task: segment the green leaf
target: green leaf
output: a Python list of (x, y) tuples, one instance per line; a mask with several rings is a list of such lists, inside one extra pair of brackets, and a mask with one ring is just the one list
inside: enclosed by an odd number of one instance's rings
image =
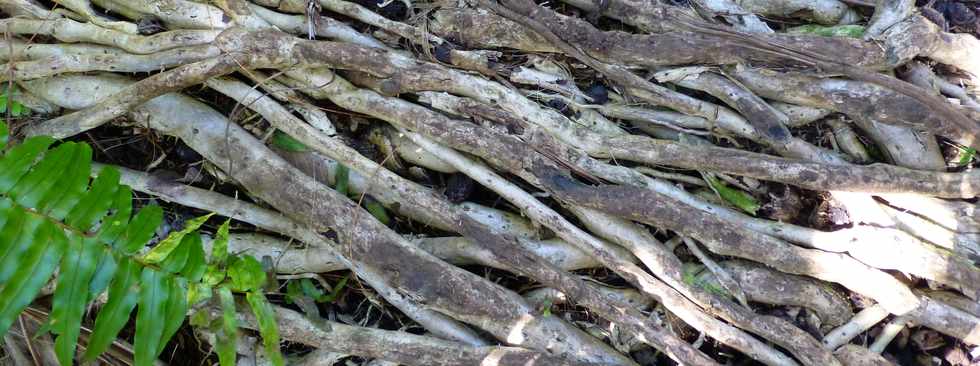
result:
[(341, 293), (346, 286), (350, 277), (350, 274), (343, 276), (333, 288), (330, 294), (319, 298), (317, 301), (320, 302), (331, 302), (335, 301), (340, 297)]
[(96, 271), (89, 285), (88, 290), (93, 297), (101, 293), (108, 286), (118, 267), (117, 262), (111, 249), (98, 245), (100, 248), (98, 263), (96, 266)]
[(124, 258), (119, 261), (119, 267), (116, 272), (109, 290), (107, 301), (97, 316), (93, 332), (89, 339), (86, 351), (83, 357), (83, 361), (90, 362), (95, 360), (97, 356), (106, 350), (129, 319), (131, 312), (139, 300), (140, 290), (139, 282), (141, 265), (128, 258)]
[(44, 136), (39, 136), (27, 139), (22, 143), (14, 147), (5, 154), (0, 162), (0, 194), (7, 194), (23, 176), (31, 169), (38, 157), (42, 153), (54, 142), (54, 139)]
[(119, 184), (120, 174), (118, 170), (111, 168), (107, 168), (102, 170), (96, 179), (92, 183), (91, 188), (71, 210), (67, 215), (66, 223), (70, 226), (78, 229), (82, 231), (87, 231), (100, 219), (107, 213), (114, 201), (115, 195), (119, 188)]
[[(5, 247), (10, 244), (9, 238), (4, 236), (3, 231), (11, 218), (24, 217), (22, 216), (15, 216), (13, 213), (15, 209), (13, 203), (10, 199), (4, 197), (0, 197), (0, 253), (3, 253)], [(19, 206), (16, 210), (19, 210)], [(16, 229), (16, 226), (12, 227)]]
[(302, 143), (285, 133), (279, 130), (276, 130), (273, 135), (271, 139), (272, 145), (283, 150), (294, 152), (302, 152), (309, 151), (309, 149), (306, 145)]
[(206, 270), (207, 266), (205, 259), (205, 254), (201, 237), (199, 233), (195, 233), (187, 238), (192, 238), (190, 242), (183, 244), (188, 246), (187, 250), (188, 254), (185, 266), (180, 271), (183, 277), (187, 278), (192, 283), (200, 282)]
[(76, 156), (73, 163), (62, 175), (57, 184), (42, 200), (42, 205), (39, 210), (46, 213), (53, 218), (60, 221), (66, 217), (70, 211), (86, 194), (89, 184), (91, 167), (92, 151), (90, 147), (86, 144), (79, 144)]
[(156, 356), (161, 353), (166, 345), (183, 323), (186, 316), (188, 306), (187, 303), (187, 288), (188, 284), (186, 279), (181, 277), (168, 276), (168, 296), (165, 311), (165, 316), (164, 329), (156, 350)]
[(27, 207), (36, 208), (51, 191), (57, 187), (61, 177), (68, 167), (76, 162), (79, 150), (77, 143), (68, 142), (59, 146), (45, 154), (45, 157), (12, 188), (9, 194), (17, 203)]
[(84, 240), (78, 236), (71, 236), (68, 248), (71, 254), (63, 257), (58, 278), (58, 283), (52, 301), (52, 310), (50, 314), (53, 333), (58, 335), (55, 341), (55, 350), (59, 362), (63, 365), (71, 365), (74, 357), (83, 315), (90, 297), (88, 291), (90, 282), (95, 272), (99, 253), (102, 247), (93, 240), (89, 239)]
[(119, 250), (125, 254), (130, 255), (135, 253), (147, 243), (153, 236), (156, 228), (161, 224), (163, 214), (162, 209), (158, 206), (153, 205), (145, 207), (141, 210), (136, 215), (126, 228), (125, 239), (115, 242), (115, 249)]
[(215, 213), (211, 213), (194, 219), (186, 221), (184, 228), (176, 232), (172, 232), (167, 238), (162, 241), (147, 253), (142, 259), (144, 262), (152, 264), (161, 262), (175, 249), (179, 246), (185, 236), (195, 231), (209, 219)]
[(708, 183), (714, 188), (721, 198), (738, 208), (753, 215), (755, 215), (757, 211), (761, 206), (752, 196), (744, 192), (729, 187), (719, 180), (713, 177), (708, 176), (707, 179)]
[(190, 306), (196, 305), (202, 301), (209, 299), (211, 296), (212, 291), (212, 287), (206, 284), (199, 282), (190, 282), (188, 285), (188, 290), (187, 301)]
[(47, 239), (40, 235), (48, 233), (40, 229), (46, 222), (41, 218), (24, 212), (21, 207), (17, 206), (12, 209), (12, 218), (0, 233), (0, 284), (4, 283), (22, 266), (22, 257), (33, 245)]
[(370, 198), (366, 198), (364, 204), (366, 210), (370, 213), (378, 220), (387, 226), (390, 222), (390, 217), (387, 215), (386, 210), (380, 203)]
[(231, 288), (236, 291), (246, 292), (262, 288), (266, 279), (266, 275), (260, 262), (253, 257), (248, 255), (232, 257), (228, 267), (227, 274), (231, 281)]
[(703, 265), (696, 263), (684, 263), (682, 266), (682, 281), (691, 286), (699, 288), (725, 298), (732, 298), (732, 295), (721, 286), (715, 278), (713, 273)]
[(209, 264), (202, 279), (203, 283), (209, 286), (215, 286), (222, 282), (226, 277), (226, 271), (222, 268), (218, 266), (213, 264)]
[(57, 185), (42, 199), (42, 205), (39, 210), (44, 212), (55, 219), (60, 220), (64, 219), (70, 211), (85, 195), (89, 185), (91, 168), (92, 150), (87, 144), (79, 144), (76, 155), (73, 162), (65, 172), (61, 172), (61, 177), (58, 181)]
[(301, 289), (304, 295), (313, 299), (319, 299), (325, 295), (323, 291), (316, 286), (311, 279), (307, 278), (303, 278), (299, 281)]
[(123, 245), (117, 242), (122, 240), (127, 229), (132, 211), (132, 190), (127, 186), (120, 186), (115, 193), (113, 199), (112, 204), (110, 208), (111, 214), (103, 219), (100, 226), (98, 237), (100, 241), (117, 249)]
[(11, 116), (15, 117), (19, 117), (23, 115), (26, 115), (28, 110), (20, 103), (15, 100), (11, 100)]
[(0, 291), (0, 335), (5, 334), (18, 315), (31, 303), (38, 292), (52, 275), (67, 247), (67, 240), (62, 233), (60, 228), (49, 222), (45, 221), (38, 230), (38, 238), (42, 239), (34, 243), (18, 264), (17, 271), (10, 281), (6, 281)]
[(228, 247), (229, 233), (230, 219), (227, 219), (219, 228), (213, 241), (212, 247), (211, 258), (209, 263), (213, 264), (224, 265), (228, 255)]
[(139, 299), (139, 307), (136, 320), (136, 334), (134, 340), (135, 366), (151, 366), (157, 355), (157, 347), (164, 331), (166, 306), (169, 295), (168, 277), (164, 272), (155, 270), (151, 268), (144, 268), (140, 277), (141, 287)]
[(219, 359), (220, 366), (231, 366), (235, 365), (236, 359), (236, 352), (235, 348), (237, 340), (237, 323), (234, 299), (231, 290), (225, 286), (217, 288), (222, 309), (222, 326), (217, 335), (217, 340), (216, 349)]
[(823, 26), (811, 24), (788, 28), (786, 33), (797, 34), (809, 34), (827, 37), (840, 37), (861, 38), (864, 33), (865, 27), (860, 25), (847, 25)]
[(193, 313), (190, 317), (189, 323), (192, 327), (201, 328), (206, 328), (210, 325), (210, 321), (208, 309), (199, 309)]
[(274, 366), (284, 366), (284, 361), (279, 348), (279, 334), (274, 312), (271, 305), (261, 292), (247, 292), (246, 298), (258, 323), (259, 330), (268, 359)]
[(296, 281), (287, 281), (286, 287), (287, 289), (285, 296), (287, 303), (293, 303), (304, 296), (304, 292), (300, 285), (300, 281)]
[(0, 122), (0, 150), (3, 150), (6, 146), (9, 141), (9, 131), (7, 126), (6, 123)]
[(345, 197), (349, 195), (349, 168), (342, 164), (338, 164), (336, 170), (336, 179), (335, 190), (339, 193)]
[(957, 165), (961, 167), (968, 165), (973, 159), (976, 154), (976, 149), (971, 147), (967, 147), (964, 151), (962, 151), (959, 159)]
[(195, 236), (198, 243), (200, 240), (200, 234), (193, 232), (184, 236), (180, 242), (158, 265), (164, 271), (175, 274), (182, 270), (186, 264), (189, 254), (189, 249)]

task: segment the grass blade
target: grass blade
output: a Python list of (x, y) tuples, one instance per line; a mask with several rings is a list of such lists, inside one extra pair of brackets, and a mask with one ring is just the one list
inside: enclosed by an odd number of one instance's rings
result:
[(707, 180), (710, 185), (718, 194), (721, 198), (738, 208), (754, 216), (759, 208), (761, 207), (757, 200), (749, 194), (737, 189), (729, 187), (718, 179), (709, 176)]
[(230, 289), (226, 286), (222, 286), (217, 289), (222, 309), (222, 325), (221, 329), (217, 335), (216, 351), (219, 358), (219, 362), (221, 366), (235, 366), (236, 356), (235, 346), (237, 341), (237, 323), (234, 298)]
[(345, 197), (349, 195), (349, 168), (342, 164), (338, 164), (336, 171), (336, 179), (335, 190), (339, 193)]
[(269, 361), (275, 366), (284, 366), (284, 361), (279, 348), (279, 334), (274, 312), (272, 306), (264, 296), (262, 292), (247, 292), (246, 298), (257, 320), (265, 351)]

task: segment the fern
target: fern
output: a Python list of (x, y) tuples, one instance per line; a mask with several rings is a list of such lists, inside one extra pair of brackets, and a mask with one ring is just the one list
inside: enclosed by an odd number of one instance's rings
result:
[(265, 275), (257, 261), (249, 256), (227, 256), (228, 221), (217, 232), (214, 254), (207, 261), (198, 229), (211, 215), (189, 221), (184, 229), (171, 234), (144, 254), (139, 253), (152, 238), (162, 219), (162, 210), (157, 206), (147, 206), (132, 216), (132, 189), (119, 183), (120, 173), (113, 169), (103, 169), (95, 179), (90, 179), (92, 151), (85, 143), (65, 142), (52, 147), (56, 141), (47, 137), (33, 137), (16, 146), (8, 146), (7, 126), (0, 123), (0, 289), (0, 337), (58, 270), (48, 328), (55, 336), (55, 351), (61, 365), (72, 365), (86, 306), (101, 293), (108, 291), (107, 301), (98, 314), (82, 360), (91, 361), (105, 351), (128, 321), (134, 308), (138, 307), (134, 343), (135, 365), (151, 365), (182, 324), (190, 307), (211, 297), (212, 292), (217, 291), (225, 315), (219, 323), (219, 352), (221, 365), (234, 365), (235, 309), (232, 291), (243, 292), (257, 319), (269, 359), (276, 365), (283, 364), (278, 345), (278, 332), (271, 306), (262, 294)]

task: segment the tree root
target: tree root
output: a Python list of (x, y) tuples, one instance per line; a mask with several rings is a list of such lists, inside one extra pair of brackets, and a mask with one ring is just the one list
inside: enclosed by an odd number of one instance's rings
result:
[[(722, 16), (737, 29), (701, 20), (687, 9), (632, 0), (564, 1), (588, 14), (569, 7), (548, 8), (525, 0), (476, 0), (479, 6), (430, 2), (410, 4), (404, 20), (343, 0), (316, 0), (327, 12), (309, 13), (307, 0), (218, 0), (208, 3), (186, 1), (72, 0), (58, 12), (27, 0), (0, 0), (3, 13), (0, 76), (11, 98), (37, 111), (76, 110), (38, 123), (12, 126), (15, 133), (69, 138), (112, 121), (177, 137), (203, 157), (206, 167), (272, 209), (123, 168), (123, 181), (138, 190), (184, 206), (213, 211), (300, 242), (236, 232), (229, 246), (275, 260), (279, 274), (301, 276), (346, 269), (434, 337), (331, 323), (278, 308), (284, 338), (320, 349), (301, 362), (315, 362), (351, 355), (377, 359), (371, 364), (636, 364), (629, 352), (652, 346), (681, 364), (708, 365), (732, 361), (701, 349), (703, 336), (768, 365), (889, 364), (877, 355), (903, 326), (926, 326), (966, 344), (979, 344), (980, 311), (974, 306), (980, 294), (980, 220), (970, 199), (980, 195), (980, 175), (968, 166), (950, 172), (935, 135), (977, 148), (976, 100), (967, 90), (934, 74), (926, 63), (912, 63), (902, 75), (915, 86), (882, 73), (921, 55), (978, 75), (973, 36), (943, 33), (900, 1), (879, 5), (866, 35), (882, 41), (776, 33), (753, 14), (798, 17), (800, 9), (812, 10), (809, 20), (827, 24), (850, 23), (856, 13), (840, 2), (742, 1), (746, 14), (729, 14), (735, 3), (700, 0), (705, 14)], [(752, 216), (693, 191), (702, 186), (722, 195), (714, 178), (756, 199), (789, 186), (832, 193), (850, 211), (853, 227), (827, 231)], [(831, 116), (836, 151), (814, 144), (808, 129), (819, 130), (830, 113), (846, 114), (880, 149), (871, 150), (840, 115)], [(480, 186), (478, 200), (455, 199), (430, 178), (468, 179)], [(534, 285), (504, 286), (460, 267), (474, 265), (509, 272)], [(807, 331), (787, 319), (756, 312), (756, 302), (805, 310)], [(845, 343), (895, 313), (870, 350)], [(691, 280), (688, 270), (700, 262), (721, 280), (715, 291)], [(876, 301), (856, 315), (845, 298), (820, 279)], [(388, 227), (359, 205), (366, 200), (379, 204), (398, 219)], [(268, 146), (261, 140), (276, 133), (293, 139), (304, 151)], [(885, 270), (897, 271), (948, 291), (923, 292)], [(216, 109), (177, 92), (203, 84)], [(166, 31), (141, 35), (132, 26), (147, 19), (160, 22)], [(600, 16), (617, 19), (643, 33), (610, 29)], [(615, 348), (574, 325), (596, 330), (599, 323)], [(868, 151), (885, 151), (892, 164), (853, 165), (879, 159)], [(374, 158), (357, 142), (368, 139), (380, 149)], [(99, 17), (98, 7), (127, 19), (120, 22)], [(128, 77), (143, 71), (153, 74), (136, 82)], [(360, 32), (361, 24), (378, 28), (370, 36)], [(627, 288), (609, 287), (598, 273)], [(550, 313), (578, 309), (584, 316)], [(693, 345), (689, 327), (702, 334)], [(332, 188), (344, 181), (344, 195)]]

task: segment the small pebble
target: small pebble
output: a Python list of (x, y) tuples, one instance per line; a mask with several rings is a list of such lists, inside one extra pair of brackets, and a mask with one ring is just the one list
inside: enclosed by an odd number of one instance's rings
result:
[(959, 26), (966, 26), (971, 25), (976, 22), (977, 17), (973, 10), (963, 3), (952, 1), (938, 1), (932, 6), (938, 11), (942, 13), (943, 17), (947, 20), (949, 24)]
[(555, 99), (551, 99), (546, 102), (546, 105), (559, 111), (563, 113), (568, 109), (567, 105), (561, 100), (556, 98)]
[(447, 64), (451, 64), (451, 54), (452, 48), (448, 44), (444, 42), (444, 43), (438, 45), (434, 48), (433, 53), (434, 57), (439, 61)]
[(469, 177), (462, 173), (455, 173), (449, 178), (445, 192), (445, 195), (448, 200), (453, 203), (459, 203), (464, 201), (473, 193), (475, 186), (475, 181)]
[(181, 161), (187, 163), (193, 163), (201, 161), (203, 159), (201, 155), (196, 151), (191, 148), (182, 142), (180, 142), (174, 150), (174, 155)]
[(601, 84), (597, 83), (592, 85), (583, 92), (592, 99), (591, 104), (599, 105), (604, 104), (609, 101), (609, 96), (607, 88)]
[(137, 26), (138, 32), (142, 35), (151, 35), (162, 32), (166, 30), (161, 21), (154, 16), (150, 15), (146, 15), (137, 19)]

